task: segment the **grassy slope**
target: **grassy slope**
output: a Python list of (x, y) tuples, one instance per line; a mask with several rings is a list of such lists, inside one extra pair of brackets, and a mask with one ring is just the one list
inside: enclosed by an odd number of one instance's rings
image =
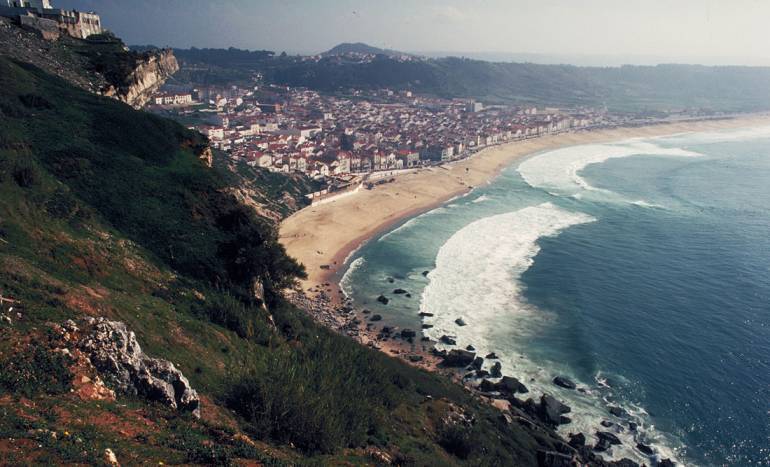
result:
[[(170, 121), (133, 110), (118, 102), (87, 94), (35, 68), (0, 58), (0, 240), (0, 290), (23, 301), (22, 318), (0, 325), (0, 363), (6, 370), (0, 378), (0, 453), (12, 462), (33, 460), (41, 463), (96, 462), (108, 446), (124, 461), (227, 463), (233, 458), (325, 462), (372, 462), (364, 448), (384, 450), (403, 462), (421, 465), (481, 464), (534, 465), (536, 446), (559, 444), (548, 431), (530, 431), (522, 425), (504, 423), (496, 412), (476, 402), (460, 387), (361, 346), (315, 325), (303, 314), (269, 293), (268, 302), (277, 326), (272, 326), (264, 309), (246, 293), (251, 279), (260, 277), (269, 289), (285, 286), (300, 271), (277, 244), (272, 226), (242, 208), (226, 192), (227, 178), (201, 165), (194, 153), (204, 142), (199, 136)], [(205, 397), (201, 422), (123, 395), (114, 403), (81, 401), (69, 392), (67, 363), (51, 352), (50, 322), (94, 314), (127, 322), (149, 354), (174, 361)], [(476, 420), (468, 427), (446, 430), (441, 420), (459, 406)], [(245, 441), (238, 433), (245, 433), (257, 442)]]

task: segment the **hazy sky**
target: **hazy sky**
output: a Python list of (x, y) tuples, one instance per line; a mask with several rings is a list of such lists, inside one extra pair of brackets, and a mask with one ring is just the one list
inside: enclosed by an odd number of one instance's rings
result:
[(179, 47), (234, 47), (305, 53), (321, 52), (341, 42), (365, 42), (376, 46), (416, 52), (447, 51), (456, 52), (534, 53), (563, 56), (582, 55), (636, 57), (634, 61), (645, 60), (720, 63), (770, 64), (770, 0), (400, 0), (153, 0), (53, 0), (55, 6), (99, 11), (104, 24), (130, 44), (148, 44)]

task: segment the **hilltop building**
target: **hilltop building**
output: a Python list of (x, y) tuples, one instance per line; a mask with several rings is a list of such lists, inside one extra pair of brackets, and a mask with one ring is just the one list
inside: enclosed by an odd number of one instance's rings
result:
[(57, 34), (65, 34), (77, 38), (84, 39), (94, 34), (99, 34), (103, 32), (100, 16), (93, 12), (84, 12), (73, 10), (66, 10), (53, 7), (50, 0), (0, 0), (0, 16), (11, 18), (20, 24), (38, 30), (46, 39), (56, 39)]

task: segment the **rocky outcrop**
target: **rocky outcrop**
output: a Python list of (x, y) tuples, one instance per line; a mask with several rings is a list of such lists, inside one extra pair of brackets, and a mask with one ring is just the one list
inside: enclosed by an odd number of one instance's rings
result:
[(539, 411), (540, 418), (547, 424), (554, 427), (557, 426), (563, 422), (562, 415), (571, 412), (571, 408), (549, 395), (542, 395), (540, 400)]
[(137, 62), (132, 72), (122, 80), (120, 84), (110, 86), (104, 91), (105, 95), (114, 97), (136, 108), (140, 108), (148, 102), (150, 98), (165, 82), (168, 78), (179, 70), (179, 65), (171, 49), (163, 49), (148, 54)]
[(127, 329), (124, 323), (105, 319), (88, 317), (82, 322), (80, 331), (73, 321), (62, 326), (69, 333), (76, 333), (81, 336), (76, 342), (78, 349), (86, 355), (103, 378), (119, 392), (143, 396), (173, 408), (191, 412), (196, 416), (200, 416), (200, 398), (184, 375), (169, 361), (147, 356), (142, 350), (133, 332)]
[(211, 168), (213, 165), (213, 153), (211, 147), (207, 145), (198, 153), (198, 157), (207, 167)]

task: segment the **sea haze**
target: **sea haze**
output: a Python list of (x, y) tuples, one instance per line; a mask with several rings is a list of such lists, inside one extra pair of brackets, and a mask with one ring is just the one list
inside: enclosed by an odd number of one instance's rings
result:
[[(547, 391), (571, 405), (573, 422), (560, 428), (565, 433), (583, 431), (591, 441), (604, 420), (612, 422), (624, 445), (613, 447), (611, 456), (647, 460), (634, 446), (639, 442), (652, 445), (660, 458), (669, 457), (694, 465), (761, 465), (770, 462), (770, 192), (770, 127), (624, 141), (612, 144), (579, 146), (537, 154), (506, 170), (490, 184), (407, 222), (366, 245), (353, 257), (342, 284), (357, 303), (382, 315), (386, 324), (419, 329), (419, 311), (433, 313), (427, 335), (435, 339), (446, 333), (457, 337), (457, 346), (473, 345), (481, 355), (495, 351), (501, 358), (504, 373), (516, 376), (529, 387), (532, 397)], [(550, 382), (555, 375), (565, 375), (575, 380), (583, 392), (558, 388)], [(413, 298), (391, 294), (396, 286), (410, 291)], [(375, 302), (381, 292), (393, 299), (387, 306)], [(625, 413), (620, 417), (610, 414), (609, 407), (621, 407)], [(629, 421), (638, 424), (637, 431), (629, 430)], [(460, 316), (468, 325), (454, 324)]]

